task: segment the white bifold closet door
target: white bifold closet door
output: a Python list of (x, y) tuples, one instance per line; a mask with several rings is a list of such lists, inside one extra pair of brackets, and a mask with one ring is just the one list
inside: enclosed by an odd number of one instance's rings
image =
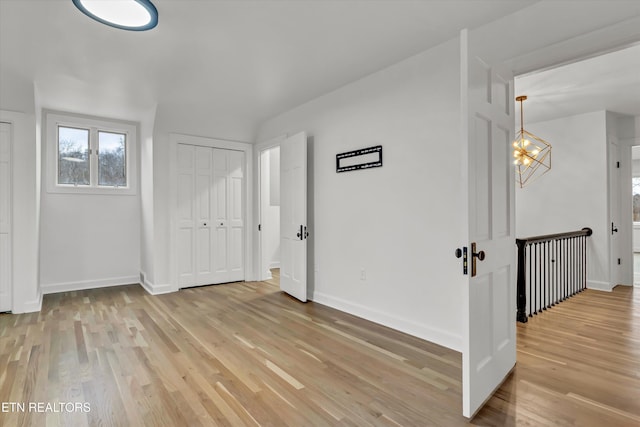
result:
[(244, 280), (244, 206), (243, 202), (244, 180), (244, 152), (185, 144), (178, 144), (178, 225), (177, 248), (179, 279), (180, 287), (198, 286), (231, 282)]

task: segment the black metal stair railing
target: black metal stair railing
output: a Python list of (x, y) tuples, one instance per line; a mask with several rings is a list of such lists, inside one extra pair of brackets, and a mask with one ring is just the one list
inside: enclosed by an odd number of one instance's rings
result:
[(578, 231), (531, 237), (523, 239), (516, 239), (518, 251), (517, 290), (517, 321), (526, 323), (528, 318), (561, 302), (586, 288), (587, 274), (587, 238), (592, 235), (592, 231), (589, 227)]

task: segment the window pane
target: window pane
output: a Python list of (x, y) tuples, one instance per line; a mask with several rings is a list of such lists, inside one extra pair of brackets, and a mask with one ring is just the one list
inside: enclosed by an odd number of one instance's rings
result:
[(89, 130), (58, 126), (58, 184), (90, 185), (89, 160)]
[(98, 131), (98, 185), (103, 186), (126, 186), (126, 134)]

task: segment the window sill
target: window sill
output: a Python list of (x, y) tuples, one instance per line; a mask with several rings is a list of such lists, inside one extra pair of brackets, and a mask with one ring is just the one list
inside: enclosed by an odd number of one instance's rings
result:
[(47, 187), (47, 193), (54, 194), (67, 194), (90, 195), (108, 195), (129, 196), (133, 196), (137, 194), (136, 190), (132, 188), (120, 187), (106, 187), (102, 188), (79, 186), (66, 186), (52, 185)]

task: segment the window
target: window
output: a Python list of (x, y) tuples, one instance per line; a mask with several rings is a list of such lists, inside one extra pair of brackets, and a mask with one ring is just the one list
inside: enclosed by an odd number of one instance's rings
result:
[(90, 150), (89, 145), (89, 130), (58, 126), (58, 184), (89, 185), (90, 181), (89, 170), (90, 172), (89, 157)]
[(135, 140), (137, 132), (136, 126), (130, 123), (53, 113), (46, 113), (47, 175), (47, 191), (52, 192), (73, 193), (116, 194), (135, 194), (136, 182), (135, 165), (136, 149)]
[(117, 187), (126, 186), (126, 134), (109, 132), (98, 131), (98, 186), (113, 186)]

